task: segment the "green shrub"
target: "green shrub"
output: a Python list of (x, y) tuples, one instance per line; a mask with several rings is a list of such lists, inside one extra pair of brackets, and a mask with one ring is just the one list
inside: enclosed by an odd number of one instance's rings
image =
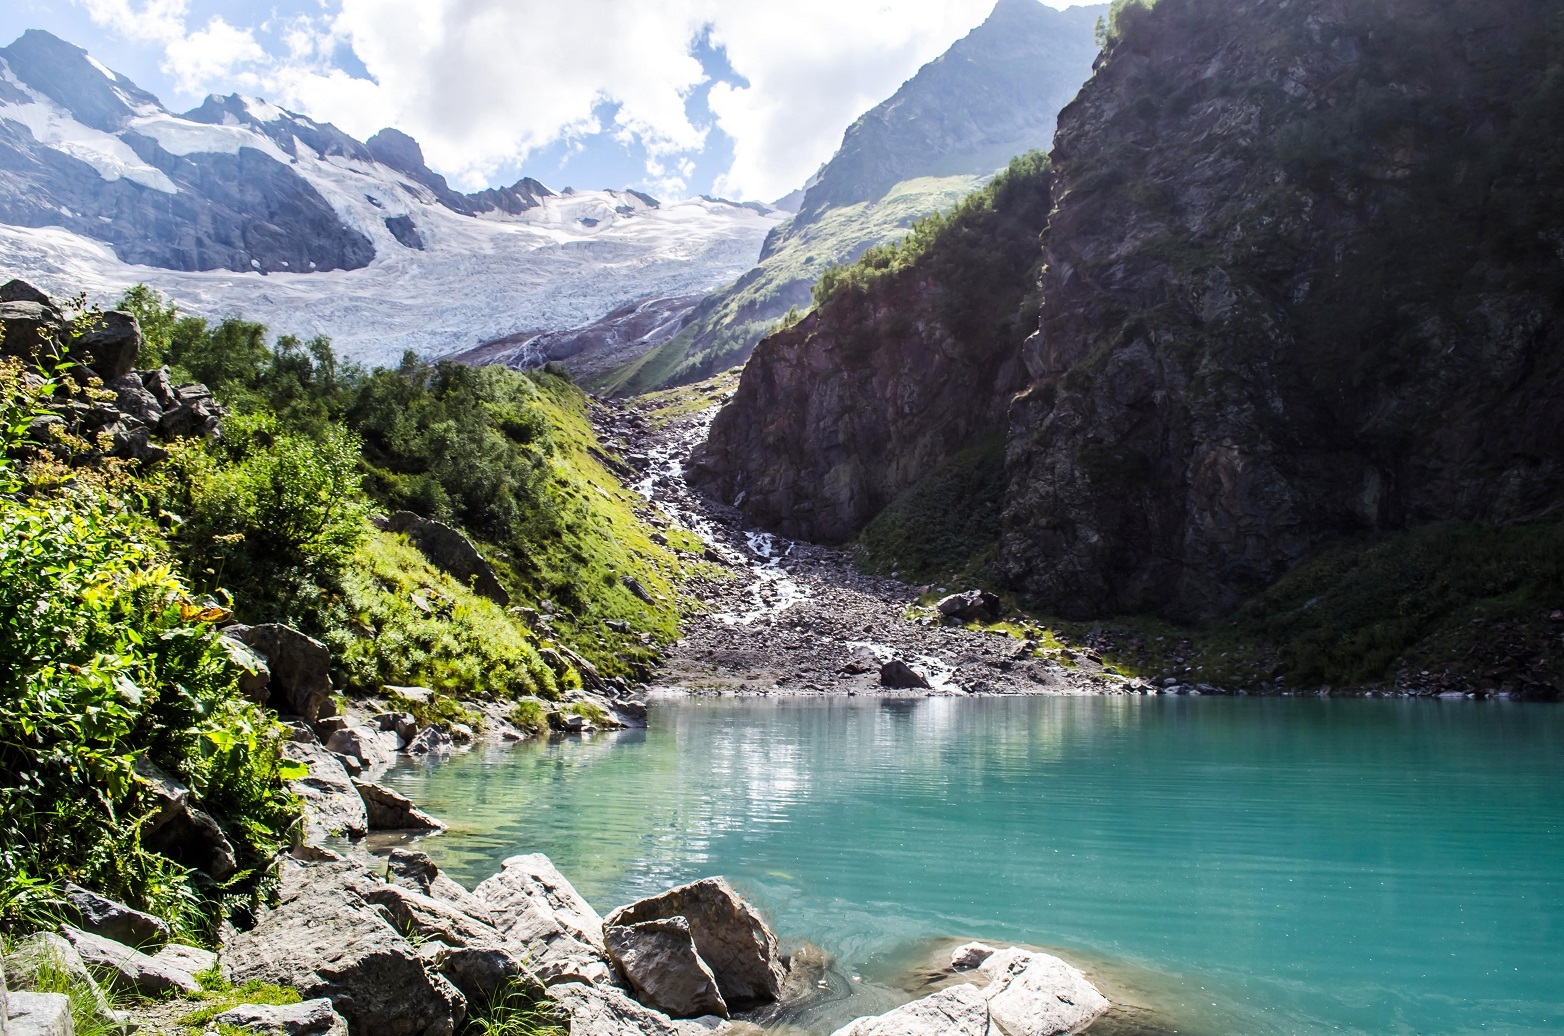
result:
[(510, 723), (521, 730), (533, 733), (541, 733), (547, 729), (547, 708), (543, 702), (535, 698), (523, 698), (514, 705), (507, 717)]

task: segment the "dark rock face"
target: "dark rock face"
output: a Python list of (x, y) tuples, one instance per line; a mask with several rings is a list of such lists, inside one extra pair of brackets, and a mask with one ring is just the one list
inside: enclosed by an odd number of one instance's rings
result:
[(398, 511), (390, 517), (388, 529), (407, 535), (432, 564), (483, 595), (502, 605), (509, 604), (509, 598), (490, 564), (463, 534), (447, 525), (427, 519), (408, 511)]
[(1082, 94), (1062, 115), (1054, 153), (1056, 210), (1047, 233), (1041, 326), (1026, 350), (1034, 384), (1012, 411), (1002, 561), (1013, 584), (1044, 606), (1072, 615), (1152, 609), (1186, 619), (1219, 613), (1274, 580), (1317, 544), (1334, 537), (1444, 520), (1524, 521), (1550, 512), (1564, 492), (1564, 343), (1560, 329), (1564, 159), (1556, 148), (1564, 90), (1546, 71), (1561, 59), (1557, 8), (1531, 0), (1458, 7), (1429, 0), (1274, 4), (1245, 0), (1165, 0), (1131, 25)]
[(225, 635), (246, 645), (264, 658), (271, 673), (269, 688), (281, 694), (283, 707), (311, 722), (335, 715), (336, 707), (331, 698), (331, 655), (325, 645), (289, 627), (278, 624), (263, 624), (249, 627), (235, 626), (225, 629)]

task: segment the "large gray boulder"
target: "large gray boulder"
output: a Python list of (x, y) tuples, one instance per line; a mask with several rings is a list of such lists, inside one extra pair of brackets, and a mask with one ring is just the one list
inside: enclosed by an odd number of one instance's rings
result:
[(268, 1036), (348, 1036), (349, 1030), (346, 1020), (334, 1010), (330, 999), (319, 998), (289, 1005), (241, 1005), (218, 1015), (213, 1024)]
[(466, 1015), (466, 998), (442, 976), (427, 971), (416, 950), (379, 911), (357, 892), (383, 882), (350, 864), (318, 864), (305, 866), (285, 865), (278, 905), (262, 913), (253, 929), (233, 936), (223, 954), (236, 984), (254, 980), (295, 988), (306, 998), (328, 997), (356, 1036), (451, 1036)]
[(688, 1036), (693, 1028), (680, 1026), (665, 1015), (637, 1002), (619, 990), (608, 987), (571, 983), (549, 987), (549, 995), (569, 1017), (571, 1036)]
[(427, 519), (408, 511), (398, 511), (390, 516), (386, 526), (390, 531), (405, 534), (433, 565), (474, 590), (502, 605), (509, 605), (509, 596), (500, 583), (492, 567), (467, 537), (445, 524)]
[(173, 992), (196, 993), (202, 988), (191, 973), (120, 943), (67, 926), (61, 926), (60, 934), (71, 945), (94, 976), (117, 991), (152, 996)]
[(603, 920), (542, 853), (507, 858), (500, 871), (476, 887), (473, 894), (489, 908), (498, 930), (510, 941), (525, 946), (536, 966), (573, 957), (607, 959), (603, 938)]
[(314, 844), (333, 835), (357, 838), (367, 833), (369, 828), (365, 803), (339, 759), (320, 745), (291, 740), (282, 747), (283, 755), (288, 759), (306, 764), (309, 768), (308, 776), (288, 782), (289, 789), (301, 798), (304, 809), (305, 843)]
[(8, 985), (14, 989), (26, 989), (36, 986), (41, 972), (46, 970), (65, 975), (94, 1005), (100, 1015), (114, 1022), (123, 1021), (123, 1015), (115, 1010), (93, 974), (72, 945), (58, 934), (51, 932), (38, 932), (15, 946), (5, 955), (0, 974), (0, 993)]
[(416, 807), (411, 800), (397, 792), (374, 783), (354, 779), (353, 783), (365, 806), (370, 831), (384, 830), (445, 831), (445, 825)]
[(161, 944), (167, 941), (170, 933), (168, 925), (160, 919), (107, 898), (73, 883), (68, 883), (64, 890), (66, 913), (75, 926), (81, 930), (137, 948)]
[(607, 920), (609, 926), (625, 926), (672, 917), (686, 917), (696, 950), (713, 973), (728, 1008), (742, 1010), (779, 999), (787, 965), (779, 950), (777, 939), (761, 917), (723, 878), (712, 876), (633, 903), (614, 912)]
[(542, 987), (528, 969), (520, 952), (504, 946), (483, 946), (441, 947), (431, 956), (424, 957), (473, 1004), (488, 1004), (494, 1002), (509, 990), (519, 985), (532, 985), (537, 992), (542, 992)]
[(358, 890), (366, 901), (382, 908), (398, 931), (422, 941), (438, 941), (450, 947), (497, 946), (505, 940), (495, 928), (467, 916), (456, 906), (390, 883), (380, 883)]
[(224, 634), (248, 646), (264, 658), (270, 670), (270, 689), (280, 697), (278, 707), (313, 722), (336, 714), (330, 677), (332, 658), (325, 645), (285, 625), (271, 623), (252, 626), (231, 626), (224, 630)]
[(368, 724), (349, 721), (341, 728), (329, 734), (325, 742), (326, 748), (335, 754), (356, 760), (363, 771), (373, 772), (383, 769), (395, 761), (396, 749), (394, 744), (397, 739), (394, 733), (387, 734)]
[(981, 964), (979, 970), (990, 979), (983, 991), (993, 1022), (1007, 1036), (1062, 1036), (1080, 1031), (1109, 1009), (1110, 1003), (1079, 970), (1057, 957), (1011, 947), (994, 953)]
[(471, 918), (493, 927), (496, 923), (487, 906), (457, 881), (442, 873), (427, 854), (419, 851), (399, 848), (392, 850), (388, 857), (387, 876), (388, 882), (451, 904)]
[(142, 346), (142, 333), (136, 318), (131, 313), (123, 311), (108, 311), (98, 316), (73, 344), (72, 353), (107, 384), (131, 372), (135, 366)]
[(883, 1015), (858, 1018), (834, 1032), (832, 1036), (992, 1036), (1006, 1036), (1001, 1032), (991, 1030), (989, 1006), (982, 993), (969, 983), (942, 990), (902, 1006)]
[(0, 1015), (5, 1015), (5, 1021), (0, 1023), (0, 1034), (7, 1036), (74, 1036), (75, 1032), (69, 998), (62, 993), (9, 992), (4, 998)]
[(0, 355), (16, 357), (30, 364), (46, 363), (63, 352), (60, 313), (48, 303), (20, 299), (15, 301), (0, 302)]
[(608, 926), (605, 930), (605, 941), (610, 958), (626, 977), (640, 1002), (675, 1018), (691, 1018), (706, 1015), (728, 1016), (729, 1012), (712, 971), (697, 953), (688, 922), (684, 917), (671, 917), (625, 926)]

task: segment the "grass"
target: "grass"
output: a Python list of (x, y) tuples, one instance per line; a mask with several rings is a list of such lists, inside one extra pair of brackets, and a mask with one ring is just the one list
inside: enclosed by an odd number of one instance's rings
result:
[(606, 711), (598, 705), (588, 702), (576, 702), (566, 707), (564, 711), (568, 714), (579, 716), (601, 729), (612, 725), (612, 721)]
[(757, 342), (776, 327), (793, 306), (809, 307), (811, 287), (831, 264), (851, 262), (865, 249), (899, 239), (918, 218), (950, 208), (985, 182), (986, 176), (919, 177), (897, 184), (876, 201), (829, 209), (813, 222), (785, 224), (772, 251), (756, 269), (715, 296), (709, 309), (664, 345), (592, 382), (593, 389), (608, 395), (636, 395), (705, 379), (716, 373), (742, 365)]
[[(40, 961), (40, 966), (24, 989), (29, 992), (63, 994), (69, 998), (73, 1028), (76, 1036), (114, 1036), (122, 1031), (118, 1023), (105, 1012), (105, 1006), (110, 1011), (118, 1011), (124, 1004), (125, 998), (102, 986), (95, 989), (91, 984), (72, 975), (52, 957)], [(12, 952), (13, 946), (4, 946), (5, 953)], [(22, 990), (13, 986), (14, 991)]]
[(518, 729), (535, 734), (541, 733), (547, 730), (548, 726), (547, 720), (548, 706), (536, 698), (525, 698), (515, 703), (507, 717), (508, 721)]
[[(204, 987), (202, 991), (191, 998), (203, 1001), (202, 1006), (180, 1017), (179, 1024), (185, 1027), (187, 1032), (198, 1033), (204, 1032), (213, 1020), (227, 1011), (245, 1004), (272, 1005), (298, 1004), (302, 999), (298, 991), (290, 988), (272, 985), (255, 980), (234, 987), (215, 972), (207, 972), (198, 977)], [(227, 1034), (226, 1026), (218, 1031)]]
[(487, 1003), (473, 1006), (473, 1012), (463, 1029), (464, 1036), (570, 1036), (569, 1017), (554, 1003), (548, 1000), (544, 991), (533, 983), (516, 982), (500, 991)]
[(637, 398), (637, 404), (645, 409), (648, 422), (653, 429), (661, 429), (678, 420), (699, 413), (723, 402), (736, 390), (740, 376), (738, 368), (722, 372), (711, 378), (694, 384), (680, 385), (647, 393)]

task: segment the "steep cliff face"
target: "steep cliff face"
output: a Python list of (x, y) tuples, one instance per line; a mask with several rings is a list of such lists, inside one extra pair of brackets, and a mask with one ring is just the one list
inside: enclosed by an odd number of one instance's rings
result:
[(1330, 537), (1444, 520), (1523, 521), (1551, 513), (1564, 498), (1564, 272), (1564, 16), (1547, 0), (1452, 4), (1437, 0), (1164, 0), (1133, 18), (1077, 101), (1062, 113), (1054, 151), (1056, 209), (1048, 226), (1040, 328), (1025, 349), (1033, 384), (1012, 410), (1002, 564), (1013, 584), (1041, 604), (1072, 615), (1150, 609), (1185, 618), (1215, 614), (1276, 579), (1310, 549)]
[(817, 312), (764, 340), (746, 367), (734, 400), (718, 415), (693, 476), (756, 520), (787, 535), (830, 543), (849, 539), (898, 496), (963, 447), (1003, 431), (1009, 397), (1025, 383), (1019, 347), (1031, 316), (1023, 314), (1030, 269), (1034, 278), (1038, 234), (1049, 212), (1047, 160), (1033, 152), (946, 218), (922, 223), (904, 244), (867, 252), (861, 265), (827, 276)]

